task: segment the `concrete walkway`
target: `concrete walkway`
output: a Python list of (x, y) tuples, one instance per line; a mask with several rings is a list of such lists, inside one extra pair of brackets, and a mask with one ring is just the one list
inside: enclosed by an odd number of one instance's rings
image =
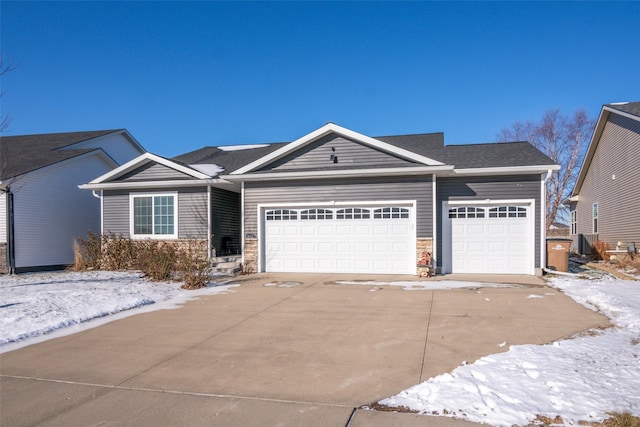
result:
[[(178, 309), (141, 314), (0, 355), (0, 426), (68, 425), (241, 426), (387, 426), (400, 425), (461, 426), (473, 424), (451, 419), (355, 409), (381, 399), (482, 356), (508, 350), (498, 344), (541, 344), (572, 335), (584, 329), (606, 325), (608, 319), (576, 304), (561, 292), (533, 284), (510, 288), (484, 288), (426, 291), (409, 291), (389, 286), (336, 284), (341, 280), (390, 280), (385, 276), (262, 274), (238, 278), (239, 287), (232, 293), (199, 298)], [(418, 280), (412, 275), (393, 280)], [(527, 298), (534, 293), (545, 298)]]

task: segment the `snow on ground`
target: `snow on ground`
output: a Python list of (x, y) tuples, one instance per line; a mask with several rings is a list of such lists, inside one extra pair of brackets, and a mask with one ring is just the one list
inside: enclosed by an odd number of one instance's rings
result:
[[(600, 310), (611, 319), (615, 327), (542, 346), (536, 345), (511, 346), (508, 352), (491, 355), (415, 386), (379, 403), (391, 406), (402, 406), (427, 414), (445, 415), (498, 426), (527, 425), (539, 415), (554, 418), (559, 415), (568, 426), (581, 421), (597, 421), (608, 417), (608, 412), (625, 410), (640, 416), (640, 283), (614, 279), (600, 274), (595, 280), (566, 277), (551, 278), (550, 285), (561, 290), (586, 307)], [(197, 292), (179, 289), (180, 283), (155, 283), (141, 279), (139, 273), (98, 271), (77, 273), (66, 272), (0, 276), (0, 353), (43, 340), (95, 326), (126, 316), (156, 309), (177, 307), (180, 303), (200, 295), (231, 291), (232, 285), (214, 284)], [(370, 286), (374, 291), (380, 286), (400, 286), (408, 290), (447, 289), (506, 285), (445, 281), (422, 282), (339, 282)]]
[(599, 421), (609, 417), (608, 413), (628, 411), (640, 416), (640, 283), (603, 277), (593, 280), (565, 277), (550, 279), (550, 285), (561, 290), (586, 307), (603, 312), (610, 318), (615, 327), (602, 331), (595, 331), (547, 345), (529, 345), (511, 346), (508, 352), (484, 357), (472, 364), (461, 366), (449, 373), (435, 377), (379, 402), (392, 407), (405, 407), (425, 414), (444, 415), (497, 426), (528, 425), (539, 415), (554, 418), (559, 415), (566, 425), (577, 425), (579, 421)]
[(229, 291), (232, 286), (225, 286), (215, 283), (206, 288), (196, 291), (180, 290), (180, 283), (152, 282), (140, 278), (140, 272), (117, 272), (95, 271), (93, 272), (52, 272), (16, 275), (0, 275), (0, 353), (58, 336), (77, 332), (83, 328), (94, 327), (116, 319), (139, 313), (144, 310), (148, 311), (165, 308), (175, 308), (185, 301), (204, 294), (211, 294)]

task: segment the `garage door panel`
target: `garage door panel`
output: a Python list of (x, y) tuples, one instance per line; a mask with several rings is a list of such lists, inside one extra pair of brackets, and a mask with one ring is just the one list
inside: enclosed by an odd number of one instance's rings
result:
[[(268, 211), (264, 218), (265, 254), (264, 259), (266, 271), (349, 272), (360, 273), (382, 273), (415, 274), (415, 239), (412, 214), (399, 218), (389, 218), (378, 215), (374, 217), (373, 208), (324, 209), (323, 216), (312, 212), (316, 208), (311, 208), (303, 214), (299, 210), (296, 218), (294, 209), (286, 209), (288, 219), (273, 219), (279, 214), (273, 210), (270, 221)], [(402, 208), (409, 213), (412, 209)]]
[(320, 253), (329, 253), (334, 252), (334, 248), (335, 244), (331, 242), (318, 242), (317, 245), (317, 251)]
[[(450, 248), (451, 270), (455, 273), (497, 273), (530, 274), (533, 265), (532, 236), (533, 229), (530, 216), (530, 206), (505, 205), (498, 208), (474, 205), (470, 205), (462, 207), (449, 209), (449, 214), (447, 218), (451, 232)], [(508, 213), (517, 211), (518, 215), (508, 215)]]

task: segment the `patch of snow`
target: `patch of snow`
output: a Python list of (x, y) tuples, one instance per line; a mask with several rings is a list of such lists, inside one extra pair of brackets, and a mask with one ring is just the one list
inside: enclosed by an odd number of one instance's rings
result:
[(511, 346), (507, 352), (484, 357), (470, 365), (464, 364), (450, 373), (437, 376), (379, 402), (392, 407), (402, 406), (427, 414), (450, 416), (497, 426), (528, 425), (539, 415), (554, 418), (559, 415), (566, 425), (575, 425), (582, 421), (600, 421), (609, 417), (608, 413), (628, 411), (640, 416), (640, 284), (633, 281), (615, 280), (605, 277), (593, 280), (559, 277), (550, 280), (551, 286), (563, 291), (579, 303), (593, 310), (600, 310), (610, 318), (616, 327), (546, 345), (525, 345)]
[(244, 145), (238, 145), (220, 146), (216, 147), (220, 150), (225, 151), (234, 151), (247, 150), (251, 149), (268, 147), (270, 145), (268, 144), (248, 144)]
[(180, 283), (152, 282), (142, 279), (139, 272), (124, 272), (91, 271), (93, 272), (51, 272), (0, 276), (0, 353), (56, 337), (73, 333), (121, 318), (147, 311), (178, 307), (186, 301), (202, 295), (208, 295), (230, 291), (233, 286), (216, 283), (200, 290), (192, 291), (181, 289)]
[(538, 295), (532, 294), (528, 296), (527, 299), (543, 299), (544, 297), (540, 295)]
[(224, 171), (224, 168), (218, 165), (214, 164), (193, 164), (188, 166), (200, 172), (210, 176), (213, 177)]

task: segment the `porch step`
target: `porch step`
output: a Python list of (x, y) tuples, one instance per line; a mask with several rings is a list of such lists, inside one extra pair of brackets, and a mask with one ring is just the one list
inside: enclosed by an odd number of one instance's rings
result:
[(242, 259), (241, 255), (231, 255), (227, 256), (211, 258), (210, 263), (212, 272), (217, 273), (232, 274), (232, 275), (242, 270)]

